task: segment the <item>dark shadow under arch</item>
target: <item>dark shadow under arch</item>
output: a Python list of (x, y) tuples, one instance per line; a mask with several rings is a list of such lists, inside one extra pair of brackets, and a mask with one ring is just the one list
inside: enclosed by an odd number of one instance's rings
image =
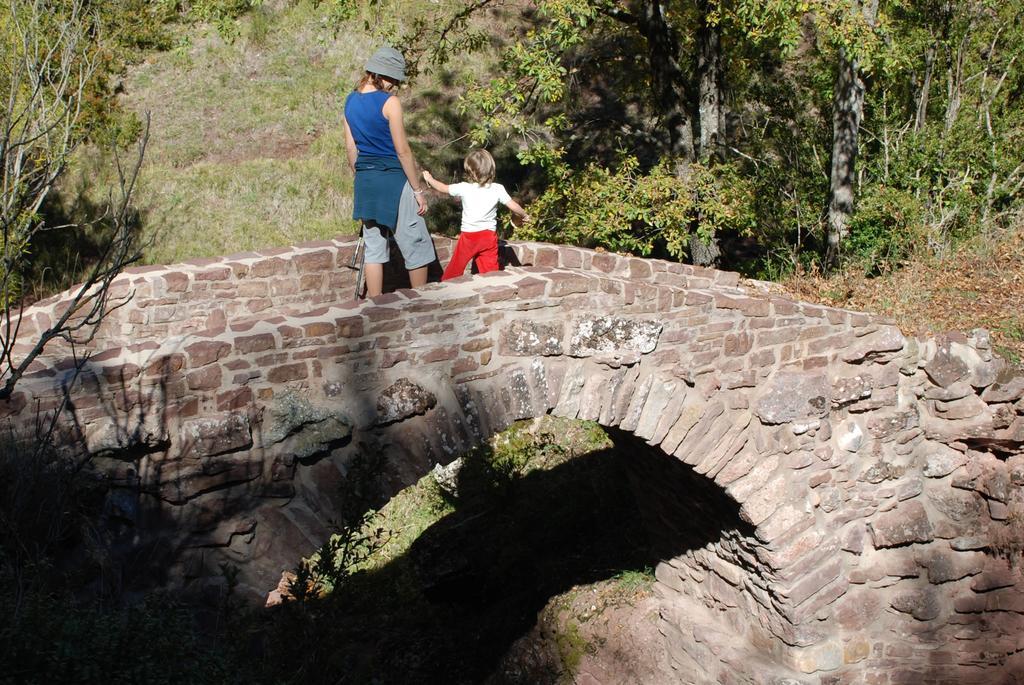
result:
[[(533, 627), (540, 609), (552, 598), (576, 586), (610, 578), (623, 571), (652, 567), (661, 561), (718, 541), (725, 535), (750, 534), (749, 527), (739, 519), (738, 506), (716, 484), (693, 471), (690, 467), (622, 431), (609, 431), (615, 447), (578, 456), (547, 470), (533, 471), (518, 479), (506, 479), (469, 458), (461, 472), (455, 510), (427, 529), (404, 555), (377, 571), (356, 576), (350, 586), (304, 608), (290, 603), (268, 614), (261, 651), (262, 671), (290, 682), (299, 673), (304, 683), (453, 683), (510, 682), (495, 678), (495, 669), (513, 642)], [(658, 513), (644, 479), (654, 477), (660, 490), (679, 492), (673, 507)], [(299, 647), (282, 635), (309, 635)]]

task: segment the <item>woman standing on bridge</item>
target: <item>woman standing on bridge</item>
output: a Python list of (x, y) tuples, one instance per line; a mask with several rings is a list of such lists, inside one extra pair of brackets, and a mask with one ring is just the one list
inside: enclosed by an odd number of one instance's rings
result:
[(388, 236), (391, 231), (404, 257), (412, 288), (426, 284), (428, 265), (435, 260), (434, 248), (422, 217), (427, 207), (416, 165), (405, 131), (402, 106), (394, 92), (405, 79), (405, 59), (395, 48), (383, 47), (376, 51), (365, 65), (365, 73), (345, 102), (344, 113), (346, 148), (349, 165), (355, 175), (353, 218), (362, 221), (367, 297), (381, 294), (383, 286), (383, 265), (389, 261)]

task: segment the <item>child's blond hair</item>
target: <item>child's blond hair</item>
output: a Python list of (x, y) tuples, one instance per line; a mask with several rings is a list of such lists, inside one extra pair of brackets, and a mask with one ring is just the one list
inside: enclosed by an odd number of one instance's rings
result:
[(476, 149), (468, 154), (464, 161), (464, 169), (469, 180), (481, 186), (486, 186), (494, 180), (496, 173), (496, 165), (494, 159), (488, 151), (483, 149)]

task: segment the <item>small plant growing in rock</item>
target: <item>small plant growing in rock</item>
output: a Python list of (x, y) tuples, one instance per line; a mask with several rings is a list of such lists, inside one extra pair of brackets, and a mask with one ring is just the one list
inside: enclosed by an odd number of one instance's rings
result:
[(300, 561), (288, 583), (288, 596), (301, 602), (321, 597), (339, 588), (386, 544), (391, 534), (380, 524), (381, 518), (378, 511), (370, 506), (380, 497), (377, 479), (383, 468), (380, 456), (359, 453), (352, 459), (343, 493), (343, 520), (336, 533), (330, 536), (311, 557)]

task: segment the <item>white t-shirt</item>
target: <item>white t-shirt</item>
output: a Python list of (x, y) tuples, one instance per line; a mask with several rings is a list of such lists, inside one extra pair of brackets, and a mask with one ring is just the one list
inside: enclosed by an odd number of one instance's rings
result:
[(506, 204), (512, 200), (503, 185), (493, 182), (486, 186), (464, 182), (449, 185), (449, 195), (462, 198), (462, 215), (461, 232), (467, 232), (496, 231), (496, 211), (498, 203)]

